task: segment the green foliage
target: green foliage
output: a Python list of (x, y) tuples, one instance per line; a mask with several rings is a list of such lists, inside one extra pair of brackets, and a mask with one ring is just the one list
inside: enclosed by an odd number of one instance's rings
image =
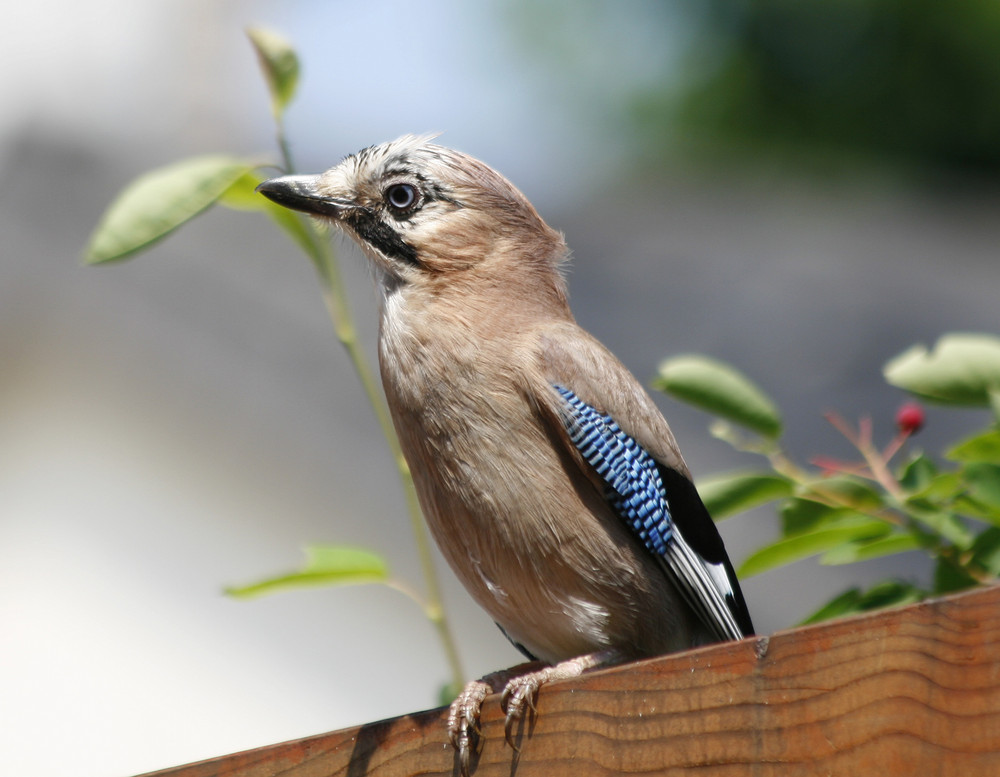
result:
[(739, 513), (781, 498), (792, 496), (793, 484), (788, 478), (768, 473), (747, 473), (728, 475), (699, 481), (698, 489), (704, 503), (713, 517), (717, 520)]
[(816, 526), (795, 534), (788, 535), (777, 541), (760, 549), (747, 558), (736, 572), (741, 576), (750, 576), (798, 561), (811, 556), (838, 548), (844, 545), (861, 541), (866, 542), (875, 537), (880, 537), (892, 530), (880, 521), (846, 511), (831, 508)]
[(306, 548), (306, 563), (301, 569), (267, 578), (251, 584), (225, 589), (229, 595), (240, 598), (248, 598), (290, 588), (371, 583), (387, 583), (390, 579), (386, 562), (381, 556), (366, 549), (343, 546), (313, 545)]
[(701, 356), (679, 356), (663, 362), (654, 381), (655, 387), (680, 399), (686, 401), (720, 417), (746, 427), (768, 437), (777, 437), (781, 431), (781, 418), (775, 405), (753, 382), (726, 364)]
[[(521, 43), (549, 67), (562, 69), (561, 98), (579, 103), (597, 122), (623, 121), (612, 128), (642, 170), (658, 159), (689, 162), (696, 154), (712, 164), (741, 154), (751, 161), (790, 159), (798, 172), (811, 168), (825, 176), (867, 164), (923, 170), (948, 170), (995, 178), (1000, 174), (1000, 4), (993, 0), (673, 0), (624, 4), (553, 0), (543, 3), (522, 0), (508, 4)], [(626, 110), (593, 114), (594, 89), (600, 89), (601, 106), (621, 100)]]
[(803, 625), (848, 615), (896, 606), (901, 606), (918, 602), (925, 598), (926, 593), (914, 585), (906, 582), (889, 580), (878, 583), (865, 592), (857, 588), (852, 588), (833, 599), (803, 621)]
[(946, 453), (947, 458), (957, 461), (973, 462), (978, 461), (996, 463), (1000, 463), (1000, 429), (994, 428), (973, 436), (957, 444)]
[[(893, 467), (892, 462), (924, 422), (923, 410), (911, 403), (899, 412), (897, 434), (881, 450), (874, 445), (871, 419), (862, 419), (855, 428), (833, 413), (826, 417), (857, 449), (861, 460), (849, 463), (818, 456), (808, 468), (794, 462), (780, 449), (780, 417), (771, 400), (732, 367), (690, 356), (666, 362), (654, 385), (725, 420), (715, 426), (717, 435), (743, 451), (765, 457), (771, 471), (719, 475), (698, 486), (716, 519), (775, 501), (781, 520), (780, 537), (750, 555), (737, 572), (746, 577), (815, 556), (826, 565), (848, 564), (913, 551), (924, 552), (935, 560), (933, 579), (922, 586), (912, 582), (885, 581), (864, 592), (854, 589), (837, 596), (808, 618), (807, 622), (916, 601), (927, 596), (959, 590), (989, 581), (1000, 575), (1000, 435), (995, 398), (1000, 388), (1000, 339), (989, 335), (944, 335), (932, 352), (919, 345), (892, 359), (883, 370), (889, 382), (932, 402), (995, 409), (991, 426), (946, 450), (942, 464), (924, 452), (912, 451)], [(760, 407), (772, 408), (767, 415), (779, 425), (760, 424)]]
[(277, 204), (257, 193), (256, 188), (264, 179), (257, 171), (247, 171), (222, 193), (217, 203), (234, 210), (264, 213), (308, 256), (316, 263), (320, 262), (318, 238), (322, 239), (316, 232), (316, 226), (301, 215)]
[(635, 118), (650, 152), (663, 147), (663, 138), (679, 135), (699, 144), (708, 140), (752, 153), (834, 155), (836, 159), (875, 157), (905, 165), (966, 171), (996, 177), (1000, 172), (1000, 110), (995, 96), (1000, 90), (1000, 5), (992, 0), (908, 0), (812, 0), (798, 3), (785, 0), (695, 3), (679, 0), (680, 19), (688, 23), (688, 53), (679, 82), (649, 87), (636, 96)]
[[(87, 264), (100, 264), (134, 257), (214, 205), (250, 213), (264, 214), (290, 238), (315, 266), (325, 303), (339, 340), (343, 343), (395, 459), (424, 576), (425, 596), (389, 576), (385, 559), (370, 550), (340, 546), (312, 546), (307, 549), (307, 562), (301, 570), (272, 576), (252, 584), (226, 589), (230, 595), (245, 598), (283, 590), (319, 586), (377, 583), (399, 590), (417, 603), (436, 630), (452, 672), (448, 689), (464, 685), (464, 672), (443, 610), (430, 544), (417, 501), (415, 489), (392, 426), (387, 407), (358, 342), (339, 271), (325, 228), (304, 216), (277, 205), (254, 191), (263, 179), (258, 169), (278, 165), (224, 155), (208, 155), (185, 160), (148, 172), (126, 187), (108, 208), (91, 237), (84, 259)], [(299, 71), (298, 58), (288, 41), (268, 30), (257, 28), (246, 31), (268, 84), (277, 141), (285, 174), (295, 172), (283, 127), (284, 113), (296, 91)]]
[(210, 155), (185, 160), (148, 172), (126, 187), (106, 211), (91, 238), (85, 257), (85, 263), (96, 264), (125, 259), (146, 249), (220, 200), (228, 189), (254, 168), (253, 163), (230, 156)]
[(300, 69), (298, 57), (292, 46), (286, 39), (270, 30), (262, 28), (249, 28), (246, 32), (257, 55), (270, 92), (272, 113), (276, 120), (280, 119), (294, 95), (297, 88)]
[(941, 338), (932, 351), (921, 345), (914, 346), (890, 361), (884, 368), (884, 374), (888, 382), (930, 401), (977, 406), (990, 406), (992, 396), (1000, 391), (1000, 338), (991, 335), (973, 334), (950, 334)]

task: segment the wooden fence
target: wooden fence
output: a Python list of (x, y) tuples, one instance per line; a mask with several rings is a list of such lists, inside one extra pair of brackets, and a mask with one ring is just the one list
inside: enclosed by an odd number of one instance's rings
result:
[[(696, 775), (700, 777), (757, 777), (803, 775), (898, 777), (1000, 777), (1000, 585), (902, 608), (658, 658), (598, 672), (542, 688), (535, 714), (517, 732), (519, 754), (505, 744), (502, 715), (495, 697), (488, 701), (483, 715), (483, 739), (472, 777), (589, 777), (593, 775)], [(157, 772), (156, 777), (348, 777), (458, 774), (456, 759), (444, 733), (444, 710), (427, 711)]]

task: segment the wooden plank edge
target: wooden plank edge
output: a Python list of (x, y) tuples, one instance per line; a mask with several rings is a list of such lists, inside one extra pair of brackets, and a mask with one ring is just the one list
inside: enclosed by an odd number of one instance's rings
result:
[[(724, 643), (603, 670), (544, 687), (538, 703), (539, 715), (522, 722), (517, 733), (518, 755), (504, 744), (503, 717), (495, 696), (487, 700), (483, 716), (482, 743), (474, 776), (528, 774), (536, 763), (545, 768), (539, 774), (651, 773), (667, 765), (644, 763), (643, 736), (617, 750), (572, 755), (575, 765), (564, 770), (557, 765), (566, 757), (567, 736), (571, 744), (591, 738), (601, 746), (643, 716), (642, 705), (670, 706), (669, 728), (686, 735), (670, 743), (676, 766), (714, 767), (678, 750), (693, 742), (710, 750), (715, 761), (714, 768), (701, 768), (699, 774), (794, 774), (797, 755), (788, 755), (798, 721), (775, 723), (774, 710), (798, 709), (816, 692), (824, 695), (846, 686), (848, 698), (865, 678), (909, 650), (909, 662), (927, 653), (935, 629), (946, 637), (938, 641), (959, 658), (931, 659), (947, 666), (956, 662), (955, 677), (972, 676), (966, 664), (990, 662), (993, 675), (1000, 675), (1000, 633), (984, 638), (982, 630), (1000, 632), (1000, 586), (985, 587), (904, 607), (779, 632), (737, 643)], [(444, 733), (445, 708), (424, 711), (149, 773), (139, 777), (290, 777), (375, 774), (457, 774), (457, 762)], [(988, 763), (990, 770), (963, 774), (1000, 774), (1000, 695), (994, 686), (978, 715), (998, 732), (962, 763)], [(850, 743), (842, 751), (874, 764), (866, 741)], [(907, 663), (894, 669), (894, 678), (921, 674)], [(825, 721), (809, 722), (804, 736), (815, 738)], [(976, 688), (952, 688), (948, 692), (970, 699)], [(908, 686), (891, 698), (903, 704), (913, 692)], [(586, 730), (601, 707), (598, 733)], [(947, 749), (949, 742), (930, 742), (931, 752)], [(738, 728), (719, 720), (731, 715), (741, 719)], [(803, 742), (810, 756), (819, 756), (814, 742)], [(895, 760), (908, 751), (890, 743)], [(742, 746), (754, 752), (719, 756)], [(879, 769), (880, 776), (916, 773)], [(882, 693), (862, 700), (875, 705)], [(818, 689), (801, 680), (829, 684)]]

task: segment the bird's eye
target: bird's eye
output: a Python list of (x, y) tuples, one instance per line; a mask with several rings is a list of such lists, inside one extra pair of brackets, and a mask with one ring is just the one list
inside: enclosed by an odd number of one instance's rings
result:
[(386, 190), (385, 195), (386, 199), (390, 206), (398, 210), (405, 210), (412, 207), (416, 202), (418, 198), (418, 194), (416, 188), (410, 184), (402, 183), (390, 185)]

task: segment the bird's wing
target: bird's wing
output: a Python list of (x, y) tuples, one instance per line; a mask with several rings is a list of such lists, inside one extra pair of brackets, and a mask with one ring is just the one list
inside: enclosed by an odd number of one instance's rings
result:
[(753, 632), (752, 622), (732, 566), (717, 529), (699, 497), (665, 419), (631, 373), (601, 344), (574, 324), (565, 323), (549, 328), (539, 335), (539, 372), (532, 387), (536, 402), (559, 439), (574, 451), (580, 466), (589, 468), (590, 478), (603, 490), (604, 497), (650, 553), (659, 558), (668, 576), (699, 618), (720, 639), (739, 639)]

